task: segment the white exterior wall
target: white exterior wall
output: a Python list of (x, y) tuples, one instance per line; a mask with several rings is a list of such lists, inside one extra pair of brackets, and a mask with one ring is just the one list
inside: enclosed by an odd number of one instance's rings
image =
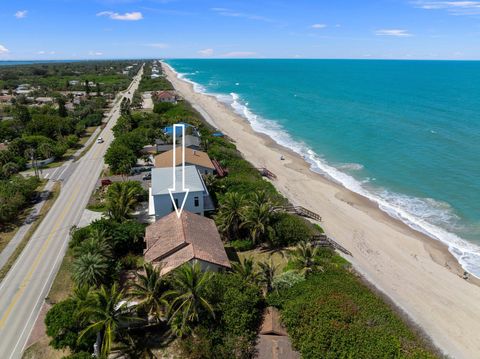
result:
[(190, 262), (196, 263), (200, 265), (201, 270), (204, 272), (210, 271), (214, 272), (218, 272), (220, 269), (224, 269), (224, 267), (211, 263), (202, 260), (196, 259), (192, 259)]
[[(163, 194), (159, 195), (155, 195), (153, 196), (155, 215), (156, 220), (161, 218), (167, 215), (173, 211), (173, 205), (169, 194)], [(189, 192), (186, 202), (183, 209), (196, 214), (204, 215), (204, 191), (199, 191), (197, 192)], [(178, 204), (178, 208), (180, 208), (184, 198), (185, 193), (179, 193), (174, 193), (173, 196), (177, 200)], [(198, 197), (198, 207), (195, 206), (195, 197)]]

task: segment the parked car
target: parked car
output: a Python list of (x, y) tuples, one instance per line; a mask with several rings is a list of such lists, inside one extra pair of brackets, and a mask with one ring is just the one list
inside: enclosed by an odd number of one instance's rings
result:
[(149, 173), (145, 175), (142, 177), (142, 180), (151, 180), (152, 175), (150, 174), (152, 173)]

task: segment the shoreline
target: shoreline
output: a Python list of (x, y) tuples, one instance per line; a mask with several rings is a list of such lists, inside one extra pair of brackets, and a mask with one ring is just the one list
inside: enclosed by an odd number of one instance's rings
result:
[[(254, 132), (248, 121), (211, 95), (195, 92), (193, 84), (177, 77), (177, 73), (166, 64), (162, 63), (168, 78), (180, 95), (192, 104), (209, 123), (233, 139), (238, 149), (246, 159), (256, 166), (268, 168), (279, 177), (273, 183), (281, 193), (294, 204), (302, 205), (320, 214), (324, 220), (322, 224), (327, 234), (353, 253), (353, 258), (348, 258), (356, 270), (378, 289), (387, 296), (430, 336), (434, 344), (447, 354), (459, 358), (475, 357), (480, 351), (480, 345), (475, 334), (480, 328), (480, 314), (475, 309), (480, 300), (479, 280), (472, 276), (469, 281), (462, 280), (463, 269), (444, 244), (413, 229), (379, 209), (377, 204), (310, 170), (310, 165), (296, 153), (278, 144), (266, 135)], [(286, 161), (278, 160), (282, 154)]]

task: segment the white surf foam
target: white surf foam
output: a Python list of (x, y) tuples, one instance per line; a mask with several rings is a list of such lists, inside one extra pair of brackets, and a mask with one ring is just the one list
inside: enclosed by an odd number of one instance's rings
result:
[(187, 74), (177, 74), (178, 77), (192, 84), (195, 91), (214, 96), (220, 101), (231, 106), (234, 111), (246, 119), (254, 130), (267, 135), (279, 144), (292, 150), (304, 158), (310, 165), (312, 171), (322, 174), (350, 190), (363, 196), (378, 204), (379, 208), (394, 218), (402, 221), (410, 227), (439, 241), (448, 246), (449, 250), (456, 258), (464, 269), (476, 277), (480, 278), (480, 247), (463, 239), (457, 235), (451, 232), (458, 218), (448, 204), (428, 198), (417, 198), (389, 191), (385, 189), (376, 189), (370, 185), (372, 180), (359, 181), (341, 170), (358, 171), (363, 169), (363, 165), (355, 163), (342, 164), (337, 167), (332, 165), (302, 142), (295, 140), (275, 121), (263, 118), (257, 115), (250, 110), (247, 103), (242, 103), (239, 95), (233, 92), (228, 95), (222, 94), (208, 93), (205, 87), (186, 78)]

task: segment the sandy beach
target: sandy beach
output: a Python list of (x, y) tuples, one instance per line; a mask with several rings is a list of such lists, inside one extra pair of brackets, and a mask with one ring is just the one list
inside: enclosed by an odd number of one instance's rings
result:
[[(177, 91), (188, 101), (214, 126), (233, 139), (245, 158), (258, 167), (266, 167), (279, 177), (272, 183), (294, 204), (301, 205), (322, 215), (322, 224), (327, 234), (351, 252), (354, 256), (347, 258), (365, 278), (386, 295), (429, 335), (435, 345), (446, 354), (455, 358), (480, 358), (480, 287), (476, 283), (460, 278), (463, 271), (456, 260), (448, 251), (445, 245), (415, 231), (381, 211), (376, 204), (311, 171), (308, 164), (293, 152), (276, 144), (268, 137), (254, 132), (246, 120), (212, 96), (196, 93), (191, 84), (178, 78), (169, 66), (164, 65), (165, 72)], [(283, 154), (285, 161), (279, 160)]]

